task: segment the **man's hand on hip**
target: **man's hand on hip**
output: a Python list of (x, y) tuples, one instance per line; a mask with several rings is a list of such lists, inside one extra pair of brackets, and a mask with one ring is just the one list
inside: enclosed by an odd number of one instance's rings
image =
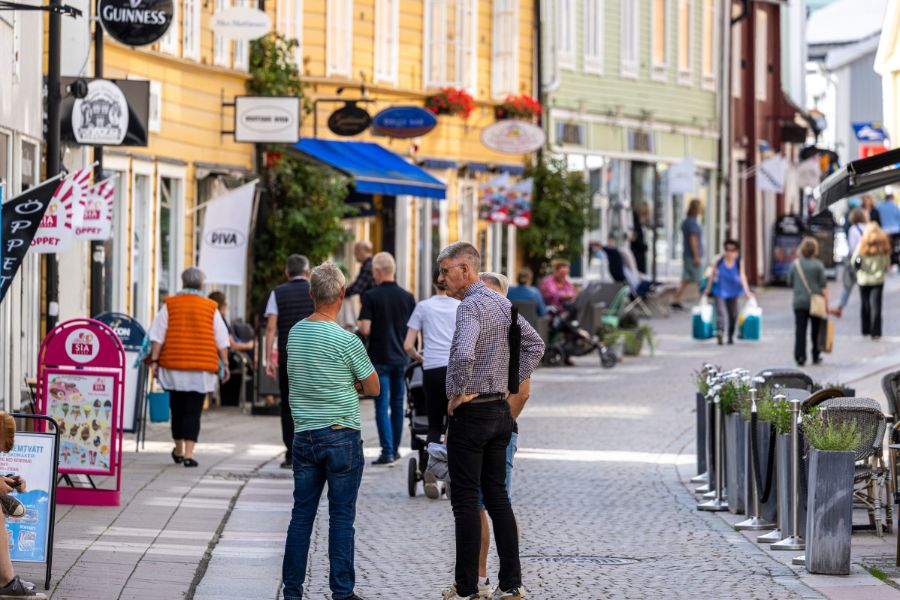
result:
[(453, 417), (454, 410), (459, 406), (470, 401), (474, 398), (480, 394), (474, 393), (472, 394), (463, 394), (455, 395), (451, 396), (448, 406), (448, 414)]

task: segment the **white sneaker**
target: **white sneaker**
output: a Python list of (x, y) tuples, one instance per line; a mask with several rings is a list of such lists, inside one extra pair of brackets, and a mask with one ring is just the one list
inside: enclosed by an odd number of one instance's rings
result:
[(508, 591), (503, 591), (498, 587), (494, 592), (491, 600), (520, 600), (526, 598), (526, 589), (522, 586)]
[(494, 591), (494, 585), (493, 587), (488, 579), (483, 585), (481, 584), (478, 585), (478, 592), (479, 598), (486, 600), (492, 600), (492, 596)]
[(449, 587), (450, 588), (443, 593), (442, 600), (480, 600), (481, 596), (478, 594), (474, 594), (470, 596), (466, 597), (461, 596), (457, 593), (455, 583)]
[(430, 499), (435, 500), (440, 498), (440, 490), (436, 476), (430, 470), (425, 470), (423, 474), (425, 495)]

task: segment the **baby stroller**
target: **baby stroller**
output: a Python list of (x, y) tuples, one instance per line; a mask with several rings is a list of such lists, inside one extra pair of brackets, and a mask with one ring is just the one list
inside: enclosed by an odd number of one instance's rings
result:
[(427, 406), (424, 392), (423, 379), (423, 369), (421, 363), (412, 363), (406, 369), (405, 373), (407, 396), (407, 405), (406, 414), (409, 424), (411, 444), (411, 449), (419, 455), (409, 458), (408, 469), (408, 492), (410, 497), (416, 497), (419, 482), (423, 481), (423, 475), (428, 463), (427, 442), (426, 437), (428, 430)]

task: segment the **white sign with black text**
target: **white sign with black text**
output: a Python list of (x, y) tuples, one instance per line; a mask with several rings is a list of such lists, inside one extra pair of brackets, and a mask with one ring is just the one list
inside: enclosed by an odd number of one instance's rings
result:
[(300, 103), (298, 97), (237, 96), (235, 100), (235, 119), (234, 136), (236, 142), (259, 143), (296, 143), (299, 139), (299, 127)]
[(200, 252), (199, 267), (205, 274), (207, 283), (230, 285), (243, 285), (245, 281), (250, 221), (257, 182), (253, 181), (214, 199), (207, 203), (204, 217)]
[(244, 6), (236, 6), (216, 12), (212, 20), (212, 28), (217, 34), (229, 39), (240, 41), (249, 41), (258, 39), (266, 35), (272, 28), (272, 21), (265, 12), (257, 9)]
[(121, 145), (128, 130), (129, 112), (128, 102), (122, 90), (112, 81), (97, 79), (88, 83), (88, 92), (85, 97), (75, 100), (72, 112), (72, 129), (77, 143), (85, 145)]

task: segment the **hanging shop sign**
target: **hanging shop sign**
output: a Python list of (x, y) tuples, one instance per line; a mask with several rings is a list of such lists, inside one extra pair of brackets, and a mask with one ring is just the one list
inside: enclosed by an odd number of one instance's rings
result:
[(235, 100), (235, 116), (234, 133), (235, 141), (249, 143), (282, 143), (293, 144), (299, 140), (300, 100), (296, 97), (237, 96)]
[(52, 197), (50, 204), (40, 222), (39, 228), (32, 241), (29, 252), (35, 254), (57, 254), (67, 250), (75, 239), (75, 231), (80, 224), (79, 218), (83, 217), (83, 203), (86, 192), (90, 184), (91, 168), (85, 168), (67, 176)]
[(215, 33), (229, 39), (239, 41), (250, 41), (258, 39), (266, 35), (272, 28), (272, 22), (268, 15), (263, 11), (249, 7), (237, 6), (216, 12), (212, 20), (212, 27)]
[(159, 40), (167, 31), (172, 23), (174, 15), (174, 5), (173, 0), (98, 0), (98, 17), (106, 32), (117, 41), (130, 46), (143, 46), (151, 44)]
[(498, 152), (513, 154), (524, 154), (538, 150), (544, 145), (546, 137), (543, 129), (529, 122), (518, 120), (501, 120), (489, 126), (482, 130), (481, 141), (487, 147)]
[(528, 228), (531, 223), (531, 209), (533, 189), (533, 179), (529, 178), (513, 184), (508, 173), (503, 173), (480, 186), (479, 217), (483, 220), (505, 224), (511, 224), (519, 228)]
[[(150, 81), (93, 79), (88, 81), (88, 93), (84, 98), (65, 97), (61, 104), (62, 121), (61, 126), (62, 139), (83, 145), (148, 146), (148, 128), (150, 97)], [(76, 78), (62, 78), (63, 87), (70, 85)]]
[(61, 175), (44, 182), (2, 204), (2, 228), (0, 252), (0, 303), (4, 297), (19, 269), (52, 199), (56, 190), (60, 185)]
[(75, 226), (75, 239), (103, 241), (110, 239), (112, 232), (112, 222), (114, 206), (115, 186), (115, 179), (108, 179), (89, 188), (85, 194), (82, 209), (82, 215), (81, 222)]
[(205, 210), (199, 261), (198, 265), (206, 277), (205, 282), (241, 286), (245, 284), (249, 234), (257, 181), (253, 181), (211, 200)]
[(37, 413), (52, 417), (60, 426), (60, 473), (116, 476), (115, 487), (59, 487), (57, 493), (58, 503), (103, 506), (119, 505), (121, 477), (124, 381), (125, 375), (125, 353), (121, 342), (112, 329), (97, 321), (89, 319), (74, 319), (60, 324), (48, 333), (42, 344), (39, 357)]
[(328, 126), (331, 131), (337, 135), (346, 137), (358, 135), (367, 129), (371, 123), (372, 119), (368, 112), (357, 106), (355, 102), (349, 101), (342, 108), (338, 109), (331, 114), (328, 120)]
[(431, 131), (437, 124), (437, 118), (432, 112), (417, 106), (396, 106), (387, 108), (379, 112), (372, 120), (371, 128), (373, 134), (396, 138), (411, 138), (424, 135)]

